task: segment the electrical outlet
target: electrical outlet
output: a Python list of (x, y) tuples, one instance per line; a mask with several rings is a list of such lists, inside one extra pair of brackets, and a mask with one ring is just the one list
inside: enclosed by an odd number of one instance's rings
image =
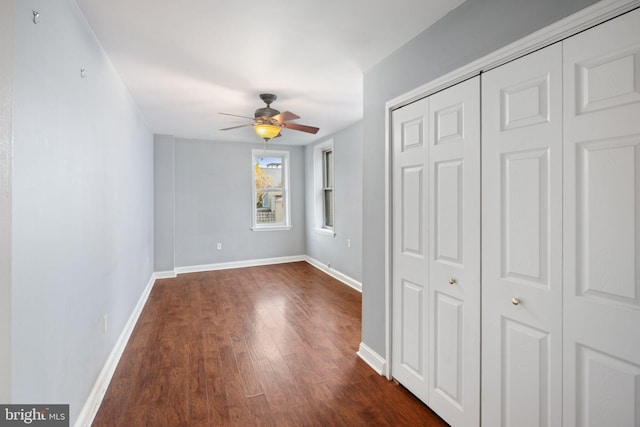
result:
[(105, 314), (103, 320), (103, 333), (106, 334), (108, 330), (108, 316), (109, 315)]
[(217, 243), (217, 250), (222, 250), (222, 245), (221, 243)]
[(351, 248), (351, 240), (349, 239), (347, 239), (347, 248)]
[(326, 263), (327, 267), (327, 268), (331, 268), (331, 263), (329, 262)]

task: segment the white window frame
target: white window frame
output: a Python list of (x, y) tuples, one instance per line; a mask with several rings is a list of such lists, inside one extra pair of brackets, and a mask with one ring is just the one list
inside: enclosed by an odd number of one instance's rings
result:
[[(335, 237), (335, 160), (335, 153), (333, 140), (331, 139), (318, 144), (314, 148), (313, 171), (314, 193), (314, 232), (331, 237)], [(332, 210), (333, 220), (333, 227), (326, 227), (324, 215), (325, 210), (324, 203), (324, 153), (331, 150), (333, 154), (333, 168), (331, 169), (332, 177), (331, 175), (333, 202)]]
[[(290, 188), (290, 181), (289, 177), (290, 173), (290, 163), (289, 151), (278, 150), (252, 149), (251, 165), (252, 177), (251, 181), (252, 207), (252, 225), (251, 230), (256, 231), (268, 231), (289, 230), (292, 228), (291, 223)], [(257, 219), (257, 210), (256, 189), (255, 182), (256, 176), (255, 171), (256, 157), (280, 157), (283, 159), (282, 174), (282, 197), (284, 205), (283, 214), (284, 212), (284, 222), (272, 224), (258, 224)]]

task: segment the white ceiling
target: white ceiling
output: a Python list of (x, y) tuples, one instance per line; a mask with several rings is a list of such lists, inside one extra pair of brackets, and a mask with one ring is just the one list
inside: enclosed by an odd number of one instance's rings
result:
[(349, 126), (362, 118), (362, 73), (418, 34), (465, 0), (268, 0), (186, 0), (75, 0), (78, 4), (142, 111), (153, 132), (181, 137), (233, 141), (260, 142), (251, 127), (221, 132), (220, 128), (243, 124), (249, 121), (217, 114), (223, 112), (253, 117), (254, 110), (264, 106), (257, 94), (267, 92), (278, 94), (278, 100), (271, 106), (281, 111), (291, 111), (302, 117), (295, 122), (321, 128), (316, 136), (285, 129), (277, 142), (283, 144), (304, 145)]

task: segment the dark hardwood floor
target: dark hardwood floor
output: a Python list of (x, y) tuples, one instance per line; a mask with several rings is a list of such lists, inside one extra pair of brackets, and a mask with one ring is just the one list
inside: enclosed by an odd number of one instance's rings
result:
[(378, 375), (356, 355), (361, 336), (361, 294), (305, 263), (296, 263), (180, 275), (176, 278), (157, 281), (129, 341), (94, 421), (93, 426), (276, 426), (446, 426), (440, 418), (403, 388)]

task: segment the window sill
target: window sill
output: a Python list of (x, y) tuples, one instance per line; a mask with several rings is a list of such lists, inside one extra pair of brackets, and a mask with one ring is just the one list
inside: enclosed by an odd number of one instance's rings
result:
[(335, 234), (334, 230), (323, 228), (315, 228), (314, 231), (318, 234), (324, 235), (326, 236), (335, 237), (336, 234)]
[(285, 231), (290, 230), (293, 228), (291, 226), (287, 226), (281, 225), (279, 226), (254, 226), (249, 228), (253, 231)]

